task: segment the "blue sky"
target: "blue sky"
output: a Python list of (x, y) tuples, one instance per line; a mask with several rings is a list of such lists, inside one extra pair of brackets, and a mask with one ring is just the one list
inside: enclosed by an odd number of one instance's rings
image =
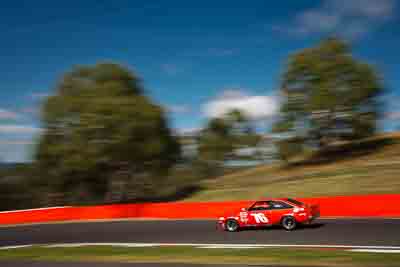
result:
[(0, 45), (0, 69), (2, 76), (0, 83), (0, 161), (20, 161), (29, 159), (35, 139), (40, 132), (40, 124), (37, 113), (41, 100), (52, 91), (62, 74), (78, 64), (93, 64), (100, 61), (110, 61), (123, 64), (137, 73), (143, 80), (147, 94), (170, 111), (170, 119), (174, 128), (188, 130), (200, 127), (208, 117), (222, 112), (221, 107), (242, 106), (249, 108), (249, 113), (256, 118), (272, 118), (277, 109), (276, 89), (288, 55), (302, 48), (314, 45), (322, 38), (335, 34), (341, 35), (352, 43), (354, 55), (377, 66), (389, 91), (387, 117), (383, 124), (383, 130), (394, 130), (400, 118), (400, 91), (398, 46), (400, 48), (400, 2), (395, 0), (368, 0), (282, 1), (180, 1), (176, 0), (130, 1), (47, 1), (27, 1), (15, 0), (0, 4), (0, 30), (2, 34)]

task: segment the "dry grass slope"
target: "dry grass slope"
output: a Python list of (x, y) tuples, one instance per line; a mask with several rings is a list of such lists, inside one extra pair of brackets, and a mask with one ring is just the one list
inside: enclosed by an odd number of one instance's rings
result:
[(185, 201), (216, 201), (257, 199), (263, 197), (284, 197), (288, 196), (301, 197), (307, 197), (337, 195), (400, 193), (400, 133), (382, 134), (359, 142), (336, 144), (331, 146), (323, 152), (309, 156), (288, 166), (279, 164), (258, 167), (212, 179), (202, 181), (200, 186), (203, 188)]

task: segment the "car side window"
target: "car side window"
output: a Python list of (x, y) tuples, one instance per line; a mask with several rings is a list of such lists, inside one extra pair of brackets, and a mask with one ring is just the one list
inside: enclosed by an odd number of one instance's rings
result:
[(269, 208), (273, 210), (280, 209), (290, 209), (294, 207), (284, 202), (280, 201), (270, 201), (269, 204), (271, 208)]
[(249, 210), (250, 211), (266, 210), (270, 209), (270, 206), (268, 202), (264, 201), (260, 202), (257, 202), (250, 207)]

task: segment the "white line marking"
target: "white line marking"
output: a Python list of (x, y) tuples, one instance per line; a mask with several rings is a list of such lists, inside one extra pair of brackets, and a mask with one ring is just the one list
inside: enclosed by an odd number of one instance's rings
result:
[(232, 247), (240, 247), (263, 248), (328, 248), (351, 249), (399, 249), (400, 251), (400, 246), (362, 246), (354, 245), (356, 246), (348, 245), (329, 245), (313, 244), (307, 245), (297, 244), (299, 245), (293, 244), (289, 244), (291, 245), (285, 244), (222, 244), (192, 243), (134, 243), (137, 244), (151, 244), (155, 246), (180, 246), (203, 247), (218, 247), (222, 248), (227, 247), (231, 248)]
[(383, 249), (353, 249), (348, 251), (356, 252), (360, 252), (377, 253), (400, 253), (400, 250), (396, 249), (395, 250)]
[(330, 245), (324, 245), (318, 244), (306, 245), (298, 244), (300, 245), (293, 244), (289, 245), (285, 244), (217, 244), (195, 243), (65, 243), (61, 244), (41, 244), (43, 245), (35, 244), (37, 245), (32, 244), (28, 245), (14, 246), (0, 247), (0, 249), (15, 249), (34, 246), (46, 247), (46, 248), (69, 247), (101, 246), (129, 247), (133, 248), (138, 247), (179, 247), (183, 246), (199, 248), (220, 249), (244, 249), (267, 248), (329, 248), (344, 249), (349, 251), (360, 252), (373, 252), (400, 253), (400, 246), (374, 246)]
[(52, 207), (42, 208), (30, 209), (20, 210), (4, 211), (0, 212), (0, 214), (13, 213), (25, 212), (30, 211), (48, 210), (57, 209), (61, 209), (69, 207), (70, 206), (60, 206), (56, 207)]
[(6, 250), (13, 249), (24, 248), (34, 246), (32, 245), (21, 245), (19, 246), (12, 246), (0, 247), (0, 250)]
[(251, 246), (247, 246), (239, 245), (233, 246), (226, 245), (222, 246), (200, 246), (195, 248), (212, 249), (259, 249), (262, 247)]
[(69, 243), (71, 244), (65, 243), (67, 244), (62, 244), (46, 245), (43, 247), (51, 248), (64, 247), (62, 248), (75, 247), (94, 246), (106, 246), (125, 247), (153, 247), (157, 246), (156, 244), (138, 243)]

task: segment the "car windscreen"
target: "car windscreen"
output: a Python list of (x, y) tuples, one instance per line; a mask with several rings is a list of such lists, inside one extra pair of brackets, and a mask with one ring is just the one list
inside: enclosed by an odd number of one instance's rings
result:
[(287, 200), (287, 201), (292, 203), (298, 206), (304, 206), (304, 203), (301, 202), (294, 199), (289, 198), (285, 200)]

